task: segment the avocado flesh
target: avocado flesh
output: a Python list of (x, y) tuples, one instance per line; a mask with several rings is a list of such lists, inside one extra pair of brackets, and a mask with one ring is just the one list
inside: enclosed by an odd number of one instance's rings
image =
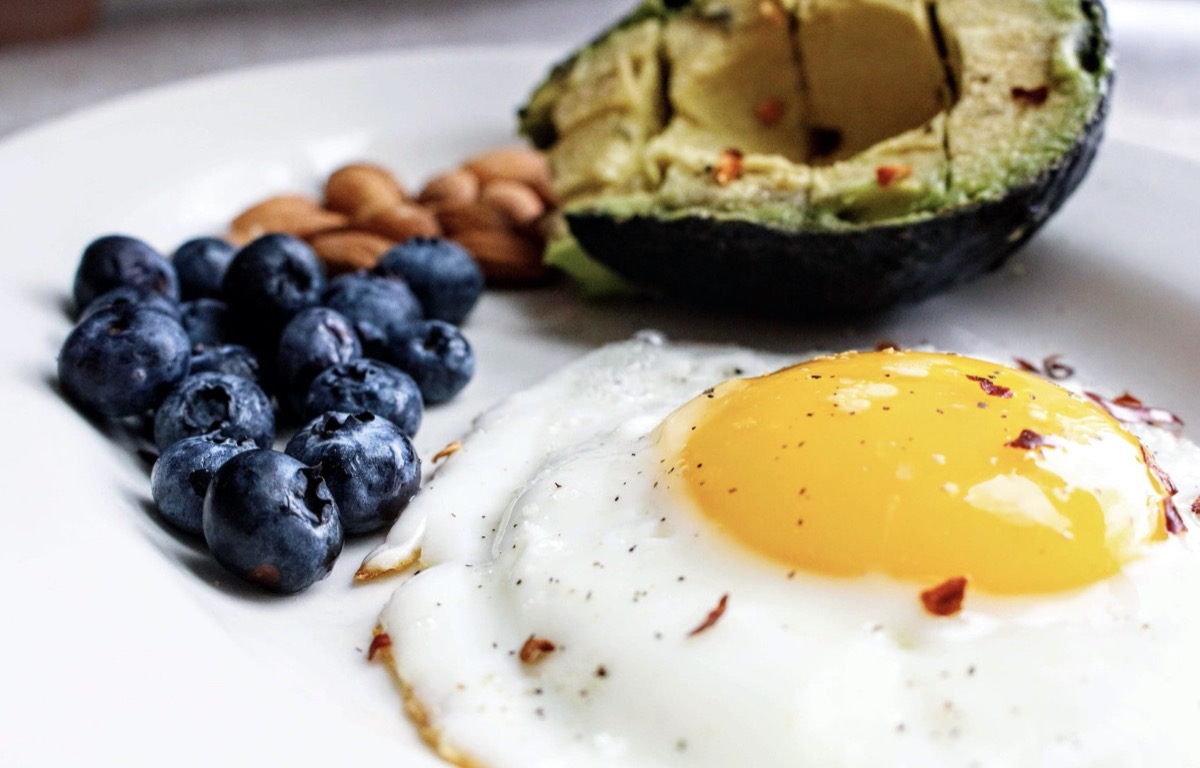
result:
[[(1002, 196), (1005, 191), (1030, 179), (1069, 151), (1095, 112), (1105, 81), (1090, 66), (1078, 45), (1087, 41), (1089, 22), (1080, 3), (1063, 0), (991, 2), (976, 0), (937, 0), (936, 11), (940, 25), (954, 32), (947, 39), (948, 55), (962, 92), (954, 109), (949, 113), (947, 130), (954, 199), (958, 203)], [(1029, 23), (1036, 13), (1037, 24)]]
[(663, 103), (659, 93), (662, 80), (660, 46), (662, 23), (655, 18), (625, 27), (613, 34), (611, 44), (599, 44), (584, 51), (570, 67), (555, 73), (553, 98), (546, 106), (545, 120), (555, 134), (554, 167), (556, 191), (566, 201), (606, 195), (634, 193), (652, 188), (654, 181), (646, 176), (644, 156), (647, 141), (664, 128)]
[[(736, 248), (777, 251), (781, 260), (803, 247), (806, 268), (795, 276), (815, 286), (795, 289), (807, 301), (841, 310), (871, 309), (926, 294), (995, 266), (1045, 218), (1078, 183), (1098, 143), (1110, 76), (1100, 4), (1059, 0), (797, 0), (769, 3), (752, 0), (708, 0), (669, 10), (647, 1), (635, 12), (638, 23), (619, 25), (579, 55), (616, 61), (655, 50), (659, 78), (638, 80), (639, 96), (619, 102), (592, 99), (587, 141), (576, 141), (555, 114), (565, 81), (554, 76), (539, 89), (523, 113), (523, 130), (547, 149), (573, 233), (588, 251), (628, 276), (677, 291), (671, 268), (634, 263), (681, 247), (689, 256), (665, 260), (685, 270), (711, 250), (728, 271), (714, 270), (710, 280), (743, 268), (722, 222), (738, 222)], [(888, 268), (903, 271), (926, 258), (941, 265), (902, 280), (884, 271), (879, 293), (839, 298), (835, 283), (852, 276), (831, 260), (894, 250), (901, 240), (922, 251), (881, 259)], [(631, 133), (639, 138), (626, 155), (631, 173), (602, 175), (606, 145), (624, 143)], [(740, 177), (722, 181), (714, 174), (728, 148), (742, 152)], [(955, 262), (931, 255), (938, 248), (959, 251), (973, 263), (955, 273)], [(709, 297), (714, 303), (755, 303), (732, 295), (733, 288)], [(977, 211), (993, 203), (1007, 206), (1004, 212)], [(995, 232), (963, 232), (964, 222)], [(567, 178), (591, 180), (566, 187), (560, 183)], [(959, 231), (925, 225), (936, 219)], [(755, 228), (786, 236), (754, 236)], [(821, 234), (857, 236), (856, 243)], [(656, 242), (647, 245), (630, 241), (647, 236)], [(761, 107), (775, 105), (765, 121)]]

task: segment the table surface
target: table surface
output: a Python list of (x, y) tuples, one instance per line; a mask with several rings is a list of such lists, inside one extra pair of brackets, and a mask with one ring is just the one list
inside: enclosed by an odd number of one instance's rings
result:
[[(95, 34), (83, 39), (0, 48), (0, 137), (57, 116), (126, 93), (183, 78), (258, 64), (358, 52), (393, 50), (427, 46), (544, 44), (569, 49), (630, 7), (634, 0), (388, 0), (363, 0), (356, 2), (229, 3), (221, 6), (189, 9), (181, 3), (169, 3), (167, 12), (130, 11), (110, 13)], [(1118, 79), (1108, 131), (1110, 137), (1158, 148), (1200, 161), (1200, 0), (1108, 0), (1118, 62)]]

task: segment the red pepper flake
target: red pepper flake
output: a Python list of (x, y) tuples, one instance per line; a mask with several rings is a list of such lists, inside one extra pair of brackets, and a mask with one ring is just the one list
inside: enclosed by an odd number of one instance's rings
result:
[(1018, 436), (1018, 437), (1006, 444), (1006, 447), (1011, 447), (1030, 450), (1050, 445), (1050, 442), (1042, 435), (1030, 429), (1023, 429)]
[(1060, 361), (1062, 354), (1053, 354), (1044, 358), (1040, 366), (1034, 364), (1022, 358), (1014, 358), (1019, 368), (1027, 372), (1036, 373), (1052, 380), (1066, 380), (1075, 374), (1074, 368)]
[(1114, 399), (1113, 402), (1121, 406), (1137, 408), (1143, 406), (1143, 402), (1138, 398), (1127, 391), (1121, 395)]
[(875, 345), (875, 351), (885, 351), (889, 350), (896, 351), (900, 351), (901, 347), (898, 343), (888, 340), (880, 340)]
[(721, 596), (717, 605), (708, 615), (703, 622), (691, 631), (688, 635), (689, 637), (697, 635), (712, 627), (722, 616), (725, 612), (729, 595), (727, 592)]
[(964, 577), (954, 577), (947, 580), (936, 586), (921, 592), (920, 597), (925, 609), (931, 614), (937, 616), (949, 616), (960, 613), (968, 580)]
[(368, 661), (373, 661), (377, 653), (383, 649), (388, 648), (392, 645), (392, 641), (390, 637), (387, 633), (380, 632), (373, 637), (367, 653), (367, 657)]
[(1172, 498), (1167, 496), (1163, 501), (1164, 524), (1168, 533), (1175, 535), (1181, 534), (1187, 532), (1187, 527)]
[(878, 166), (875, 170), (876, 183), (882, 188), (885, 188), (912, 175), (913, 171), (910, 166), (897, 164), (886, 164)]
[(1045, 85), (1041, 85), (1033, 88), (1027, 88), (1019, 86), (1014, 86), (1011, 90), (1011, 95), (1014, 100), (1021, 103), (1024, 106), (1034, 107), (1043, 105), (1048, 99), (1050, 92), (1049, 86)]
[(721, 152), (713, 169), (714, 178), (719, 185), (725, 186), (742, 177), (743, 173), (743, 153), (739, 150), (730, 148)]
[(987, 395), (1005, 398), (1012, 398), (1012, 392), (1010, 388), (1000, 385), (985, 377), (969, 375), (965, 378), (979, 383), (981, 388)]
[(755, 108), (755, 115), (759, 121), (765, 126), (772, 126), (778, 124), (783, 118), (785, 111), (785, 104), (781, 99), (775, 98), (769, 98), (759, 102)]
[(1197, 497), (1192, 503), (1190, 508), (1193, 515), (1200, 515), (1200, 497)]
[(536, 663), (543, 659), (546, 655), (556, 650), (556, 645), (548, 639), (530, 635), (521, 647), (518, 656), (522, 663), (531, 664)]
[(1043, 366), (1046, 376), (1053, 380), (1063, 380), (1069, 378), (1075, 374), (1074, 368), (1064, 363), (1060, 362), (1061, 355), (1056, 354), (1045, 357), (1043, 361)]
[[(1166, 472), (1157, 462), (1146, 446), (1142, 443), (1141, 448), (1143, 459), (1150, 471), (1165, 489), (1166, 493), (1162, 503), (1165, 527), (1169, 534), (1180, 534), (1187, 531), (1187, 527), (1174, 503), (1173, 496), (1178, 492), (1178, 488)], [(1193, 502), (1192, 508), (1195, 512), (1197, 502)]]
[(1096, 393), (1088, 391), (1083, 394), (1101, 406), (1119, 421), (1126, 423), (1142, 423), (1159, 426), (1181, 427), (1184, 422), (1176, 415), (1164, 409), (1145, 406), (1140, 399), (1127, 392), (1114, 399), (1108, 399)]

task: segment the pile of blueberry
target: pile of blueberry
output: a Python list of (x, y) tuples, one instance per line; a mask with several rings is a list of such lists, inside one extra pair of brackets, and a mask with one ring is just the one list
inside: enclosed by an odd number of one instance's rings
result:
[[(484, 278), (466, 250), (442, 239), (412, 239), (391, 249), (374, 269), (326, 279), (321, 263), (304, 240), (270, 233), (238, 249), (218, 238), (198, 238), (184, 243), (169, 259), (138, 239), (115, 234), (97, 239), (85, 249), (73, 284), (78, 323), (64, 342), (57, 364), (62, 391), (85, 411), (107, 419), (149, 419), (158, 455), (151, 474), (151, 492), (162, 517), (184, 531), (203, 536), (214, 558), (238, 576), (274, 592), (294, 593), (329, 575), (345, 536), (376, 531), (396, 520), (420, 483), (420, 463), (410, 440), (420, 426), (425, 405), (449, 400), (465, 386), (474, 373), (474, 353), (457, 327), (477, 304)], [(271, 450), (278, 425), (301, 425), (282, 453)]]

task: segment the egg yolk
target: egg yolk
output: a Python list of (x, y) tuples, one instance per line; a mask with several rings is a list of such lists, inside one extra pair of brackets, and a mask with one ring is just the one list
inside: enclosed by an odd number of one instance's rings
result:
[(682, 486), (697, 508), (735, 540), (791, 567), (840, 577), (882, 572), (897, 578), (932, 584), (963, 575), (976, 589), (1003, 594), (1039, 593), (1083, 586), (1113, 574), (1152, 543), (1166, 538), (1165, 505), (1170, 496), (1149, 465), (1141, 444), (1102, 408), (1040, 377), (989, 362), (940, 353), (885, 351), (825, 357), (754, 379), (733, 380), (708, 391), (668, 417), (661, 432), (672, 488)]

